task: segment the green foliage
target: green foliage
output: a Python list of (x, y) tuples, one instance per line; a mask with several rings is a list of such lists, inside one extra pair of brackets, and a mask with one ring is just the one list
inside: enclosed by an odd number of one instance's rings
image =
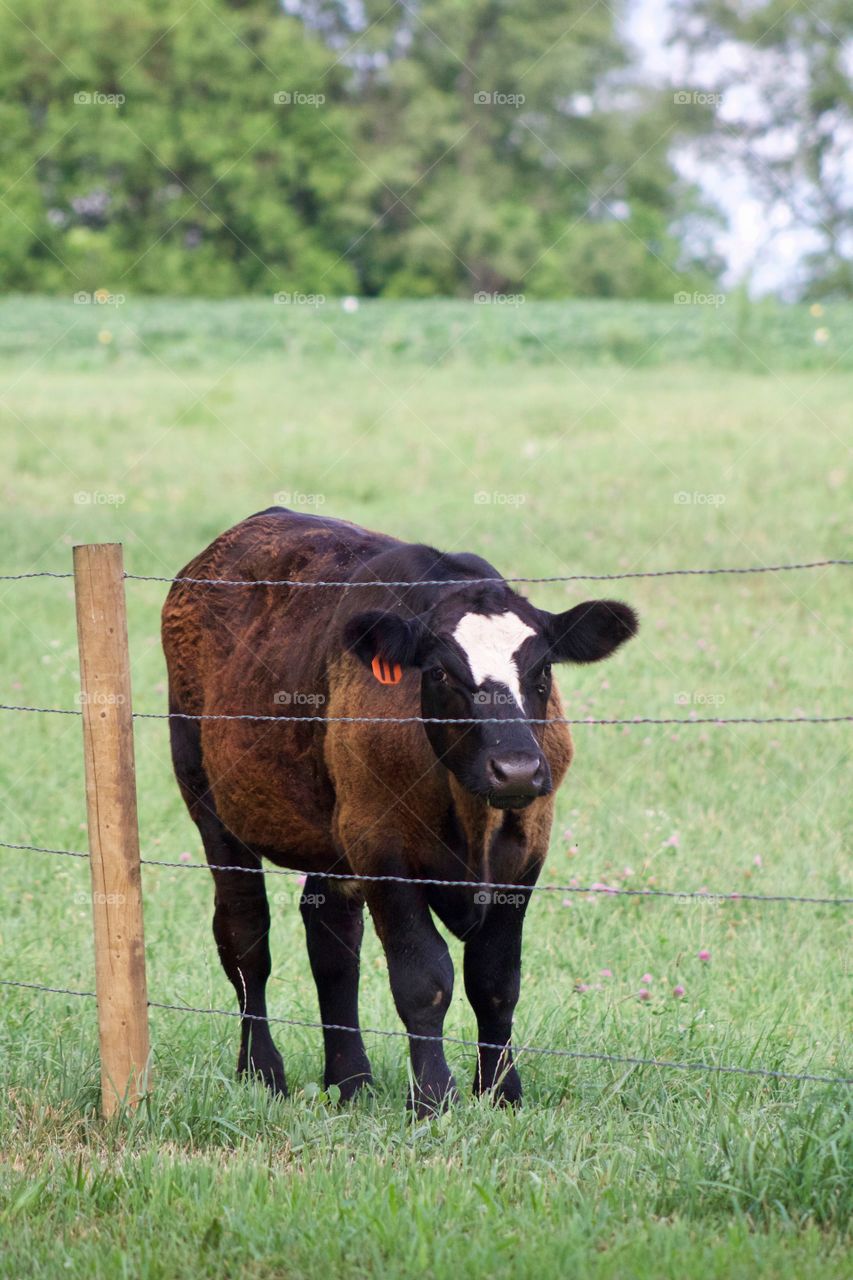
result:
[(138, 0), (131, 6), (104, 7), (102, 1), (14, 0), (0, 7), (0, 187), (5, 215), (0, 232), (0, 288), (71, 294), (80, 290), (217, 296), (300, 291), (417, 297), (511, 291), (537, 297), (589, 296), (667, 298), (684, 285), (701, 287), (710, 277), (685, 263), (676, 217), (686, 206), (667, 159), (671, 129), (656, 98), (617, 85), (626, 58), (610, 7), (579, 0), (535, 0), (522, 8), (502, 0), (428, 0), (417, 6), (368, 3), (359, 27), (350, 5), (301, 3), (289, 17), (271, 0), (210, 0), (186, 7), (175, 0)]
[[(300, 23), (276, 13), (274, 4), (257, 2), (235, 9), (217, 0), (178, 13), (173, 6), (152, 0), (108, 11), (96, 0), (74, 6), (23, 0), (0, 11), (0, 73), (3, 83), (1, 162), (7, 212), (0, 252), (5, 287), (74, 291), (106, 287), (112, 292), (196, 293), (220, 296), (240, 291), (305, 290), (323, 276), (328, 289), (345, 293), (356, 280), (342, 253), (366, 211), (352, 193), (354, 163), (334, 135), (347, 130), (346, 114), (333, 100), (340, 89), (340, 74), (329, 69), (327, 51)], [(303, 84), (322, 81), (327, 100), (322, 109), (274, 102), (274, 93), (297, 93)], [(118, 101), (91, 101), (98, 94)]]

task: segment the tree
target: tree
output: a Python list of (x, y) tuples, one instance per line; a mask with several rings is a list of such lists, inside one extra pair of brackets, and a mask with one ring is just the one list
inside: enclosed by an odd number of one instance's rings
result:
[(747, 5), (725, 0), (677, 0), (679, 42), (691, 57), (697, 81), (717, 95), (717, 110), (704, 147), (708, 157), (740, 167), (765, 206), (768, 228), (794, 226), (808, 232), (813, 248), (804, 258), (802, 291), (807, 297), (832, 293), (853, 297), (853, 85), (849, 71), (853, 61), (853, 7), (845, 0), (757, 0)]
[(326, 48), (300, 22), (282, 16), (272, 4), (251, 0), (236, 9), (216, 0), (178, 10), (162, 0), (134, 0), (134, 5), (106, 9), (100, 0), (81, 0), (71, 8), (55, 0), (16, 0), (16, 11), (0, 6), (0, 190), (5, 208), (0, 243), (0, 269), (5, 289), (90, 290), (94, 288), (222, 295), (249, 290), (266, 292), (307, 290), (348, 291), (358, 282), (343, 252), (367, 214), (353, 193), (359, 186), (355, 161), (337, 139), (351, 131), (348, 116), (340, 105), (342, 72), (330, 67)]
[[(510, 0), (428, 0), (387, 9), (381, 0), (370, 0), (352, 60), (363, 163), (380, 181), (371, 225), (350, 252), (370, 290), (396, 294), (514, 292), (553, 297), (577, 294), (670, 297), (681, 285), (678, 244), (668, 228), (678, 209), (678, 195), (667, 156), (670, 125), (650, 95), (619, 93), (607, 80), (626, 65), (626, 55), (611, 7), (582, 0), (531, 0), (522, 7)], [(324, 5), (321, 12), (328, 36), (331, 6)]]
[(659, 97), (630, 86), (624, 77), (628, 59), (612, 8), (582, 0), (398, 0), (283, 0), (210, 0), (186, 7), (175, 0), (143, 0), (111, 9), (100, 0), (15, 0), (0, 6), (0, 196), (5, 205), (0, 242), (0, 280), (6, 289), (143, 291), (152, 293), (339, 292), (413, 296), (500, 293), (666, 297), (705, 275), (686, 259), (679, 219), (688, 206), (667, 158), (674, 124)]

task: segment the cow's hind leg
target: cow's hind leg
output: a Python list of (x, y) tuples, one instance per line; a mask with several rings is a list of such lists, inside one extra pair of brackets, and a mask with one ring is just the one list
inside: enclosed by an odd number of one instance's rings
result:
[[(227, 830), (218, 817), (201, 760), (198, 725), (194, 721), (171, 720), (170, 725), (175, 770), (189, 811), (199, 830), (214, 880), (215, 896), (213, 931), (222, 965), (236, 992), (242, 1016), (238, 1074), (258, 1076), (277, 1094), (287, 1094), (283, 1062), (271, 1036), (268, 1022), (265, 991), (271, 968), (269, 944), (270, 915), (263, 874), (256, 873), (262, 861)], [(223, 867), (238, 867), (236, 871), (224, 871)]]
[(260, 1077), (274, 1093), (286, 1095), (287, 1091), (283, 1060), (272, 1038), (267, 1018), (266, 985), (271, 969), (269, 942), (270, 915), (263, 875), (218, 871), (215, 863), (221, 858), (223, 865), (257, 867), (259, 860), (241, 849), (237, 843), (218, 837), (208, 838), (202, 830), (207, 856), (213, 872), (216, 891), (213, 930), (223, 968), (235, 988), (241, 1013), (241, 1042), (237, 1069), (239, 1075), (247, 1074)]
[(360, 952), (363, 933), (363, 906), (360, 900), (351, 898), (334, 889), (324, 877), (311, 875), (305, 882), (300, 903), (311, 967), (317, 989), (320, 1012), (324, 1028), (325, 1060), (324, 1087), (338, 1086), (343, 1100), (351, 1099), (359, 1088), (372, 1082), (371, 1069), (359, 1031), (340, 1031), (336, 1027), (359, 1028), (358, 999)]

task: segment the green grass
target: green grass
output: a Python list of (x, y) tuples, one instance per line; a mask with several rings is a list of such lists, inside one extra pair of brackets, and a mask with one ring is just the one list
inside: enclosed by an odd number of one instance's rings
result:
[[(621, 365), (648, 367), (687, 362), (768, 373), (777, 370), (813, 370), (818, 373), (853, 368), (853, 304), (836, 303), (813, 307), (750, 302), (739, 293), (690, 296), (679, 304), (582, 300), (526, 303), (521, 294), (490, 304), (455, 301), (362, 302), (356, 314), (344, 313), (338, 300), (310, 294), (313, 302), (274, 303), (272, 297), (226, 301), (143, 299), (83, 304), (46, 299), (8, 297), (0, 303), (0, 359), (42, 356), (49, 347), (51, 364), (99, 369), (118, 358), (124, 367), (159, 359), (205, 370), (214, 351), (220, 361), (286, 357), (333, 358), (342, 354), (374, 363), (405, 360), (433, 364), (487, 360), (491, 365), (521, 360), (526, 364)], [(109, 340), (99, 344), (98, 335), (106, 331)]]
[[(111, 312), (32, 299), (0, 305), (3, 483), (1, 572), (69, 568), (72, 542), (122, 540), (129, 571), (170, 575), (221, 529), (282, 495), (402, 536), (484, 554), (508, 574), (552, 574), (742, 564), (844, 556), (853, 373), (841, 341), (852, 314), (811, 318), (806, 310), (745, 315), (761, 339), (760, 362), (719, 326), (720, 317), (670, 307), (664, 349), (644, 350), (666, 326), (665, 308), (535, 303), (515, 310), (444, 304), (373, 304), (352, 315), (272, 315), (286, 333), (264, 334), (272, 304), (132, 303)], [(98, 1065), (94, 1002), (4, 988), (0, 1030), (0, 1275), (55, 1277), (359, 1276), (830, 1277), (847, 1275), (851, 1133), (846, 1089), (529, 1056), (522, 1064), (527, 1098), (515, 1115), (466, 1099), (432, 1124), (407, 1118), (405, 1041), (371, 1038), (376, 1096), (344, 1111), (322, 1096), (320, 1032), (279, 1027), (293, 1098), (281, 1104), (234, 1082), (235, 1020), (153, 1010), (154, 1093), (139, 1115), (106, 1125), (97, 1118)], [(836, 1074), (849, 1067), (846, 915), (840, 907), (538, 896), (529, 913), (517, 1041), (576, 1050)], [(851, 893), (844, 846), (846, 725), (805, 727), (578, 728), (576, 762), (560, 796), (548, 879), (834, 896)], [(637, 605), (644, 622), (640, 638), (604, 667), (559, 673), (570, 715), (837, 714), (846, 711), (847, 570), (783, 575), (644, 580), (605, 587)], [(1, 849), (0, 976), (90, 990), (93, 976), (86, 863)], [(71, 718), (4, 714), (0, 744), (0, 839), (75, 849), (86, 845), (79, 721)], [(234, 1008), (210, 938), (211, 890), (206, 873), (146, 869), (144, 880), (150, 997), (167, 1003)], [(0, 701), (72, 708), (78, 683), (71, 583), (43, 580), (0, 586), (4, 636)], [(136, 738), (142, 844), (147, 857), (202, 856), (171, 775), (164, 724), (139, 722)], [(290, 881), (273, 881), (273, 1014), (315, 1021), (318, 1012)], [(157, 631), (162, 585), (128, 584), (135, 708), (164, 710), (164, 670)], [(398, 1029), (379, 944), (368, 929), (363, 964), (363, 1022)], [(596, 588), (574, 583), (530, 589), (538, 603), (556, 609)], [(475, 1026), (459, 982), (446, 1030), (470, 1038)], [(449, 1046), (460, 1082), (474, 1071), (469, 1049)], [(816, 324), (830, 328), (833, 351), (810, 342)], [(635, 998), (648, 971), (653, 999)], [(630, 336), (620, 352), (606, 333)]]

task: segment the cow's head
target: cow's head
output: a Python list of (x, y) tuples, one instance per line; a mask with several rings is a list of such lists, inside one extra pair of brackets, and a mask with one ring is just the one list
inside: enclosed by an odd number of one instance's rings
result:
[(377, 656), (389, 664), (421, 671), (421, 715), (426, 719), (475, 721), (468, 724), (425, 724), (425, 730), (436, 755), (466, 789), (498, 809), (522, 808), (552, 790), (550, 768), (540, 745), (542, 729), (524, 722), (547, 718), (552, 662), (592, 663), (607, 657), (637, 631), (638, 621), (631, 607), (613, 600), (588, 600), (556, 615), (541, 611), (511, 591), (464, 590), (418, 616), (405, 616), (402, 612), (374, 610), (356, 614), (344, 626), (344, 644), (369, 668)]

